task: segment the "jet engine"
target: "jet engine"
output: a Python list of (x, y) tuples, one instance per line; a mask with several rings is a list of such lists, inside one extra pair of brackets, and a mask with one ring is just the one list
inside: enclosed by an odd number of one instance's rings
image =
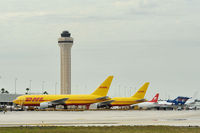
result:
[(101, 103), (97, 104), (97, 106), (98, 110), (99, 108), (103, 108), (110, 109), (111, 107), (111, 105), (109, 104), (102, 104)]
[(40, 103), (40, 108), (42, 109), (46, 108), (53, 107), (53, 106), (51, 102), (44, 102)]

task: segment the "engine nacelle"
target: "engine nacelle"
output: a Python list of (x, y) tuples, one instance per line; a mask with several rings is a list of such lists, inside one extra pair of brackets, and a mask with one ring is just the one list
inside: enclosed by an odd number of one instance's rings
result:
[(43, 109), (51, 107), (53, 107), (52, 103), (50, 102), (44, 102), (40, 103), (40, 108)]
[(109, 104), (103, 104), (99, 103), (98, 105), (97, 103), (97, 108), (103, 108), (110, 109), (111, 107), (111, 105)]

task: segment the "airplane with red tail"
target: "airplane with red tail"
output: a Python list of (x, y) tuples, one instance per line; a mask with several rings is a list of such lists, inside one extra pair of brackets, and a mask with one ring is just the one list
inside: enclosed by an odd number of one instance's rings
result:
[(157, 93), (153, 98), (152, 100), (140, 103), (131, 105), (131, 107), (138, 106), (140, 108), (151, 108), (156, 106), (158, 101), (159, 95), (159, 93)]

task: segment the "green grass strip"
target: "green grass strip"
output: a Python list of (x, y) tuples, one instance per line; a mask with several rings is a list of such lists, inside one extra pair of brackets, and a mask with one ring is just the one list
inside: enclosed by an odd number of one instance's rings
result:
[(107, 127), (109, 126), (99, 127), (76, 127), (73, 126), (69, 127), (58, 127), (55, 126), (51, 127), (1, 127), (0, 129), (0, 133), (200, 133), (200, 127), (182, 127), (164, 126), (115, 126)]

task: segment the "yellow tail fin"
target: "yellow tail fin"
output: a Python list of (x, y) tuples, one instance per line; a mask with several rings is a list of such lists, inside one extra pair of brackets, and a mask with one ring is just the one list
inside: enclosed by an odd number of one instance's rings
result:
[(110, 87), (113, 77), (114, 76), (109, 76), (96, 90), (91, 94), (93, 95), (106, 96), (107, 96), (108, 91)]
[(149, 82), (146, 82), (133, 96), (132, 97), (140, 99), (143, 99), (146, 93), (148, 86), (149, 86)]

